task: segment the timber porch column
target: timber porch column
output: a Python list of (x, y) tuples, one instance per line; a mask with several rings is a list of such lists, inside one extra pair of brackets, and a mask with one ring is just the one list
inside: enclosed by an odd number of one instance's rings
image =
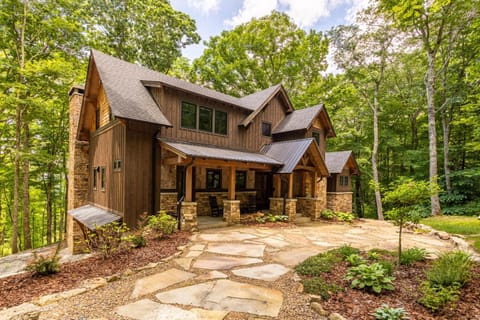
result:
[(294, 222), (296, 217), (296, 205), (297, 199), (293, 199), (293, 182), (294, 174), (293, 172), (289, 174), (288, 179), (288, 196), (286, 200), (285, 198), (285, 213), (288, 217), (289, 222)]
[(290, 222), (294, 222), (296, 215), (296, 205), (297, 199), (293, 199), (293, 172), (288, 175), (288, 186), (287, 197), (288, 198), (284, 199), (281, 194), (281, 174), (273, 174), (273, 182), (275, 190), (274, 193), (274, 197), (270, 198), (270, 206), (269, 210), (271, 214), (276, 215), (280, 215), (284, 214), (288, 216)]
[(197, 203), (192, 201), (193, 200), (192, 196), (193, 192), (193, 177), (192, 173), (193, 169), (193, 163), (186, 167), (185, 174), (185, 199), (182, 203), (180, 213), (181, 226), (181, 230), (193, 230), (197, 229), (198, 222), (197, 219)]
[(229, 224), (234, 224), (240, 222), (240, 200), (235, 200), (235, 195), (236, 173), (236, 166), (230, 166), (229, 174), (228, 191), (228, 200), (223, 200), (224, 206), (224, 217), (225, 221)]

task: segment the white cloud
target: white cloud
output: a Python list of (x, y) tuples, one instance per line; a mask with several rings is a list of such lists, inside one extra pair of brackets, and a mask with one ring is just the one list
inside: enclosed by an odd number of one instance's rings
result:
[(355, 22), (356, 14), (362, 10), (367, 8), (370, 2), (370, 0), (351, 0), (347, 2), (351, 5), (347, 11), (345, 18), (345, 19), (347, 23), (351, 23)]
[(320, 18), (330, 16), (331, 11), (336, 5), (336, 1), (322, 0), (280, 0), (280, 3), (288, 8), (286, 12), (294, 21), (298, 26), (304, 28), (313, 26)]
[(219, 7), (220, 0), (188, 0), (188, 6), (192, 7), (199, 10), (204, 14), (208, 14), (212, 12), (218, 11)]
[(225, 21), (226, 24), (232, 26), (236, 26), (249, 21), (253, 18), (258, 18), (270, 14), (272, 10), (277, 9), (277, 0), (244, 0), (242, 8), (237, 12), (237, 14), (230, 19)]

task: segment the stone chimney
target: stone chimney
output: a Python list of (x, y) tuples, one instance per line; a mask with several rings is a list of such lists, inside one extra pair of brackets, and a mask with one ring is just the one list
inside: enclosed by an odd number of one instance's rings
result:
[[(81, 86), (73, 86), (69, 92), (69, 148), (68, 171), (68, 184), (67, 205), (68, 211), (82, 206), (88, 203), (88, 180), (89, 174), (88, 161), (89, 157), (88, 153), (89, 145), (89, 141), (81, 141), (77, 140), (77, 134), (82, 103), (83, 102), (84, 88)], [(67, 212), (67, 224), (66, 237), (69, 250), (72, 254), (83, 253), (85, 246), (83, 241), (84, 239), (83, 233), (79, 223)]]

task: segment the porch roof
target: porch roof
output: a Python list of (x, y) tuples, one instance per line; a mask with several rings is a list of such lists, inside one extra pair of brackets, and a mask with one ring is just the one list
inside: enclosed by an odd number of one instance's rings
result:
[(69, 213), (70, 215), (88, 228), (88, 229), (93, 230), (98, 227), (117, 221), (121, 219), (121, 217), (110, 212), (104, 209), (91, 205), (86, 205), (81, 207), (70, 210)]
[(327, 152), (325, 158), (326, 164), (330, 173), (338, 174), (341, 173), (347, 164), (349, 165), (351, 170), (352, 174), (359, 174), (359, 169), (355, 159), (352, 150), (347, 150), (349, 151)]
[(219, 147), (174, 141), (163, 139), (159, 139), (168, 149), (184, 158), (190, 157), (191, 158), (200, 158), (220, 160), (255, 163), (277, 166), (282, 166), (283, 163), (267, 155), (257, 152), (251, 152), (232, 149)]
[(274, 158), (283, 163), (283, 166), (278, 169), (275, 173), (292, 173), (295, 169), (306, 152), (310, 149), (313, 156), (312, 160), (315, 161), (318, 169), (323, 175), (328, 176), (328, 170), (320, 154), (320, 151), (313, 138), (304, 138), (306, 139), (290, 140), (270, 143), (262, 146), (260, 152), (270, 157)]

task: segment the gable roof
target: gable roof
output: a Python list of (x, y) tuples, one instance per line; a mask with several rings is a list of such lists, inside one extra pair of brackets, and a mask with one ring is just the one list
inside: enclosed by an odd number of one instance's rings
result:
[(353, 152), (349, 150), (349, 151), (326, 152), (325, 161), (328, 169), (330, 173), (335, 173), (333, 174), (341, 173), (347, 164), (350, 159), (354, 167), (353, 170), (356, 175), (359, 171), (358, 166), (353, 155)]
[(306, 152), (310, 149), (313, 154), (314, 152), (314, 157), (313, 161), (316, 161), (321, 173), (326, 176), (328, 175), (328, 170), (320, 154), (320, 151), (313, 138), (304, 138), (306, 139), (290, 140), (270, 143), (263, 146), (260, 150), (260, 152), (283, 163), (283, 166), (278, 169), (275, 173), (292, 173)]
[(319, 116), (321, 112), (325, 113), (327, 123), (329, 131), (326, 136), (332, 137), (335, 136), (334, 130), (327, 112), (323, 104), (320, 104), (315, 106), (309, 107), (303, 109), (297, 110), (287, 115), (273, 131), (272, 134), (277, 134), (294, 131), (301, 130), (308, 130), (313, 123), (314, 119)]

